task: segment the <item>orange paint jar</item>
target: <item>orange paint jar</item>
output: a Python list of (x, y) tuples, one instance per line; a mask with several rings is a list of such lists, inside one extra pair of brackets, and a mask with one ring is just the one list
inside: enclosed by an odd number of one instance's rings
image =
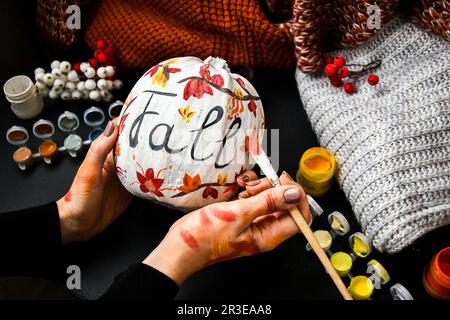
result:
[(426, 290), (429, 294), (435, 298), (440, 299), (450, 299), (450, 247), (446, 247), (437, 253), (433, 258), (430, 263), (425, 270), (423, 277), (423, 284)]

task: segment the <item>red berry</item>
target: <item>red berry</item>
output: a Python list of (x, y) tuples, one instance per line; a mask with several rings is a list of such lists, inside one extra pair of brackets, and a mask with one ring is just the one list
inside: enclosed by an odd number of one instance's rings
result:
[(114, 52), (112, 48), (108, 47), (103, 50), (103, 51), (108, 57), (112, 57), (114, 56)]
[(98, 55), (103, 51), (99, 50), (95, 50), (97, 51), (94, 51), (94, 55), (93, 55), (95, 59), (99, 60), (98, 59)]
[(340, 67), (344, 66), (345, 64), (345, 58), (341, 56), (339, 56), (334, 58), (334, 62), (333, 62), (335, 66), (339, 68)]
[(78, 74), (80, 71), (80, 63), (75, 63), (73, 66), (73, 70), (77, 72)]
[(334, 58), (331, 56), (327, 56), (326, 59), (326, 64), (333, 64)]
[(106, 44), (104, 40), (101, 39), (97, 41), (97, 48), (100, 50), (104, 50), (106, 48)]
[(92, 58), (88, 60), (88, 61), (92, 68), (96, 69), (98, 65), (98, 61), (96, 59)]
[(344, 91), (349, 94), (353, 94), (356, 90), (355, 91), (355, 87), (354, 83), (350, 82), (348, 82), (344, 84)]
[(349, 75), (349, 71), (347, 67), (341, 67), (338, 71), (338, 73), (337, 73), (341, 78), (345, 78)]
[(375, 74), (370, 74), (368, 77), (368, 83), (372, 86), (374, 86), (378, 84), (379, 82), (379, 77)]
[(336, 73), (337, 69), (335, 65), (333, 64), (327, 64), (325, 68), (325, 74), (328, 76), (332, 76)]
[(106, 63), (108, 61), (108, 57), (104, 52), (100, 52), (99, 54), (98, 52), (98, 61), (102, 63)]
[(333, 86), (338, 87), (342, 86), (342, 80), (339, 76), (335, 75), (332, 75), (334, 76), (329, 77), (330, 81)]

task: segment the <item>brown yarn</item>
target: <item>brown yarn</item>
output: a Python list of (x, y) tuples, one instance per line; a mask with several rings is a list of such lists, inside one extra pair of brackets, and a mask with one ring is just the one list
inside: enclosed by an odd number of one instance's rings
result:
[(256, 0), (251, 1), (245, 0), (214, 1), (208, 0), (171, 0), (157, 1), (135, 0), (104, 0), (98, 2), (95, 13), (85, 29), (84, 37), (88, 44), (94, 48), (98, 39), (103, 38), (113, 48), (122, 66), (127, 69), (145, 69), (163, 60), (173, 57), (191, 55), (205, 58), (210, 55), (219, 56), (227, 60), (230, 65), (241, 65), (246, 64), (253, 67), (272, 67), (285, 68), (295, 66), (295, 57), (293, 44), (289, 33), (278, 26), (270, 23)]
[(450, 42), (450, 2), (447, 0), (421, 0), (414, 8), (414, 15), (412, 16), (412, 20), (426, 30), (434, 33), (445, 38)]

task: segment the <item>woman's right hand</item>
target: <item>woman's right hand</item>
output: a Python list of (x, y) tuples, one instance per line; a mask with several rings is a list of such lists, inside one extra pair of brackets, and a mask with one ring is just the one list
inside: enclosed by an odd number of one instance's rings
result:
[(186, 215), (174, 223), (163, 240), (158, 246), (143, 262), (167, 275), (179, 285), (191, 274), (209, 265), (219, 262), (271, 250), (293, 235), (300, 231), (287, 211), (297, 205), (307, 221), (311, 219), (307, 198), (302, 188), (291, 179), (287, 174), (283, 173), (280, 178), (283, 186), (272, 188), (266, 179), (246, 182), (246, 195), (235, 201), (216, 203), (194, 211)]

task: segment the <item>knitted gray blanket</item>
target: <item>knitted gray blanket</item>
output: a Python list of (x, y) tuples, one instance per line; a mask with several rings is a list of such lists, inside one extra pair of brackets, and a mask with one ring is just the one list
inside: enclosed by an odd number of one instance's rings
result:
[(376, 250), (392, 253), (398, 252), (429, 231), (450, 223), (450, 43), (396, 17), (373, 40), (355, 49), (338, 51), (331, 54), (344, 56), (349, 63), (366, 64), (376, 59), (382, 59), (382, 65), (376, 72), (380, 77), (380, 83), (375, 87), (368, 86), (366, 76), (356, 83), (357, 92), (351, 95), (346, 94), (341, 88), (332, 87), (324, 74), (318, 75), (305, 74), (298, 70), (296, 76), (301, 99), (321, 145), (333, 152), (339, 165), (337, 179), (351, 205), (364, 233), (371, 239)]

